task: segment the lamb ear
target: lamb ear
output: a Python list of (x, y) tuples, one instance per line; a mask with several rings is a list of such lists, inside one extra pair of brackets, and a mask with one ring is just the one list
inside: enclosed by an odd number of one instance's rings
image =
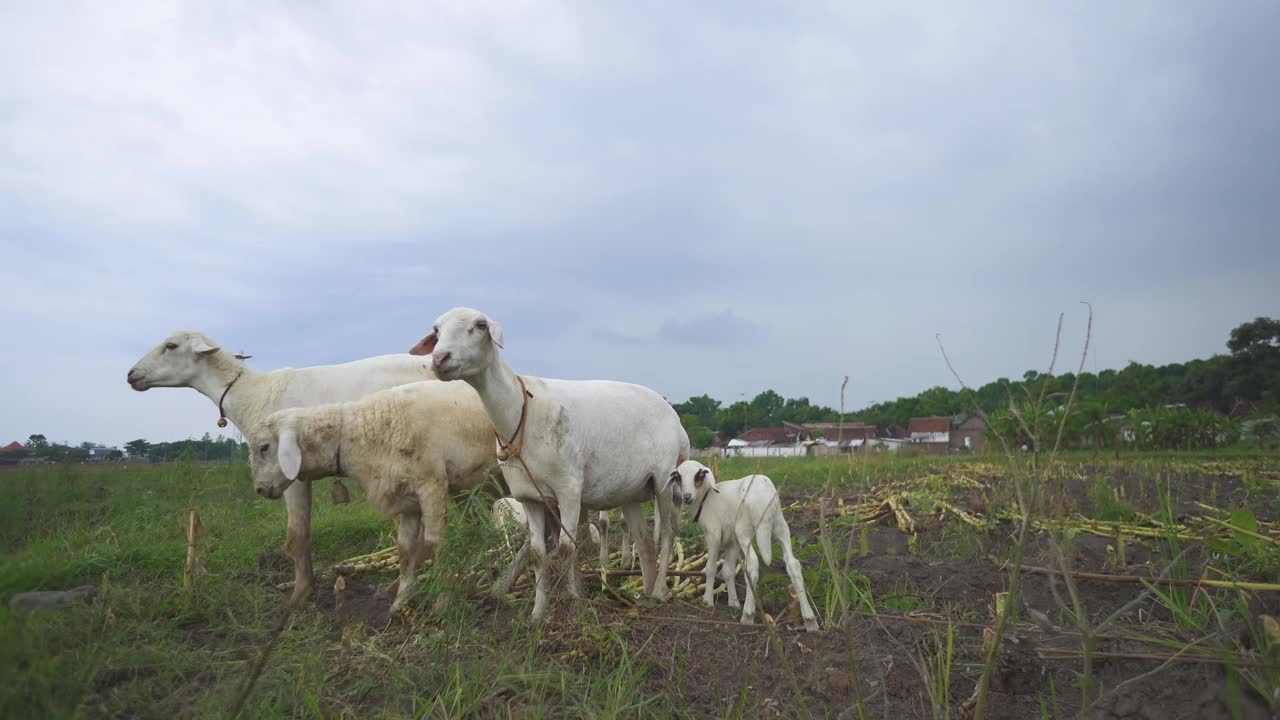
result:
[(195, 340), (192, 344), (192, 351), (197, 354), (204, 355), (208, 355), (216, 352), (221, 348), (209, 344), (201, 340)]
[(240, 354), (235, 354), (233, 358), (240, 360), (245, 360), (249, 359), (253, 357), (252, 355)]
[(494, 344), (499, 348), (503, 348), (503, 334), (501, 324), (496, 321), (490, 319), (488, 322), (489, 334)]
[(716, 493), (719, 494), (720, 492), (717, 486), (713, 484), (714, 485), (710, 485), (711, 492), (712, 491)]
[(419, 356), (429, 355), (432, 354), (438, 341), (438, 334), (434, 331), (425, 337), (409, 350), (409, 354)]
[(670, 487), (672, 483), (680, 479), (679, 471), (672, 471), (672, 472), (664, 484), (661, 489), (658, 490), (658, 494), (664, 492)]
[(278, 439), (278, 464), (285, 477), (290, 480), (296, 480), (299, 474), (302, 460), (300, 448), (297, 438), (296, 432), (291, 429), (285, 429), (280, 432)]

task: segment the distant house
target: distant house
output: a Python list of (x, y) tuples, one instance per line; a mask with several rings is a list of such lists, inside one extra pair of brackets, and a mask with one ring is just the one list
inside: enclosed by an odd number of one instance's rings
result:
[(1234, 420), (1238, 420), (1256, 414), (1261, 414), (1265, 409), (1264, 403), (1257, 401), (1236, 401), (1233, 405), (1229, 413), (1229, 417)]
[(842, 425), (838, 423), (805, 423), (801, 425), (812, 435), (820, 435), (824, 438), (831, 438), (838, 434), (845, 438), (853, 438), (870, 439), (878, 436), (877, 427), (860, 422), (847, 422)]
[(761, 457), (790, 457), (806, 455), (805, 443), (811, 439), (811, 433), (801, 425), (784, 422), (781, 427), (752, 428), (727, 443), (724, 452), (726, 456)]
[(909, 438), (907, 429), (895, 423), (890, 423), (885, 429), (883, 437), (894, 439), (900, 439), (905, 440)]
[(940, 416), (926, 417), (911, 418), (907, 429), (908, 437), (912, 442), (923, 443), (945, 443), (949, 442), (951, 427), (951, 418)]
[(969, 415), (962, 413), (953, 420), (948, 446), (952, 449), (977, 449), (985, 445), (985, 436), (986, 424), (980, 415), (975, 414)]
[(842, 429), (838, 424), (820, 423), (804, 424), (814, 438), (810, 443), (810, 454), (830, 454), (856, 452), (868, 446), (877, 436), (876, 428), (862, 423), (846, 424)]
[(15, 441), (7, 445), (0, 448), (0, 453), (9, 453), (20, 452), (28, 450), (27, 446)]
[(119, 449), (112, 447), (96, 446), (89, 449), (89, 461), (94, 462), (104, 461), (110, 458), (113, 453), (123, 454)]
[(913, 446), (921, 446), (929, 452), (945, 453), (950, 446), (951, 425), (952, 421), (950, 417), (940, 416), (911, 418), (907, 427), (908, 439)]

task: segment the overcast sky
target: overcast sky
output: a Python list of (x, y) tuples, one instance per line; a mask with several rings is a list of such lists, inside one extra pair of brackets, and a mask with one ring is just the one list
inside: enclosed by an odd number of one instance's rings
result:
[(0, 445), (36, 432), (71, 441), (172, 440), (217, 431), (212, 403), (190, 390), (130, 391), (125, 370), (173, 329), (201, 329), (260, 369), (328, 363), (406, 350), (451, 306), (473, 305), (503, 322), (509, 363), (529, 375), (638, 381), (677, 401), (704, 392), (729, 402), (768, 388), (835, 407), (846, 374), (850, 408), (953, 383), (933, 339), (940, 332), (956, 367), (971, 385), (1045, 366), (1058, 312), (1067, 311), (1064, 352), (1078, 353), (1087, 299), (1097, 312), (1090, 369), (1179, 361), (1223, 351), (1229, 329), (1258, 315), (1280, 316), (1280, 5), (1270, 0), (1192, 3), (911, 3), (542, 3), (458, 1), (439, 3), (237, 3), (10, 3), (0, 4), (0, 304)]

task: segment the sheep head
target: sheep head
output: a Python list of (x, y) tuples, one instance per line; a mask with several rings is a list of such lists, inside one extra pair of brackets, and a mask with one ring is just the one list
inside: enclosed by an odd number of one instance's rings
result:
[(191, 387), (206, 369), (210, 358), (221, 350), (218, 344), (202, 333), (191, 331), (176, 331), (145, 355), (128, 371), (127, 382), (135, 391), (144, 391), (154, 387)]
[(252, 478), (256, 493), (261, 497), (275, 499), (282, 497), (285, 491), (302, 474), (303, 458), (301, 445), (298, 438), (296, 414), (287, 409), (274, 413), (256, 427), (250, 434), (250, 452), (249, 457)]
[(715, 487), (716, 483), (713, 473), (704, 465), (698, 461), (689, 460), (680, 464), (672, 474), (670, 482), (678, 484), (680, 495), (685, 504), (700, 502), (707, 493), (712, 491), (719, 492)]
[(432, 369), (440, 380), (458, 380), (481, 374), (493, 361), (499, 349), (503, 347), (501, 325), (481, 312), (472, 308), (453, 308), (439, 317), (434, 324), (431, 332), (409, 351), (413, 355), (432, 355)]

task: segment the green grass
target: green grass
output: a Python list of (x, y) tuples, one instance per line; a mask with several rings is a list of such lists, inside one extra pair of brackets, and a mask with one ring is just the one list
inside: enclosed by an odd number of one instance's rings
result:
[[(152, 466), (46, 466), (0, 471), (6, 494), (0, 519), (0, 717), (225, 717), (248, 668), (266, 640), (286, 597), (271, 585), (284, 578), (274, 566), (259, 568), (261, 555), (277, 555), (284, 538), (285, 505), (256, 498), (243, 466), (177, 464)], [(466, 598), (495, 566), (487, 500), (478, 497), (452, 506), (449, 541), (422, 580), (423, 598), (412, 615), (379, 629), (335, 620), (331, 592), (293, 614), (248, 702), (244, 717), (638, 717), (758, 717), (779, 690), (761, 679), (776, 678), (776, 654), (761, 655), (763, 634), (738, 636), (750, 661), (736, 677), (710, 674), (700, 648), (666, 640), (675, 649), (655, 659), (661, 625), (628, 625), (628, 617), (658, 610), (643, 601), (630, 611), (588, 596), (576, 615), (564, 612), (542, 630), (527, 626), (528, 603), (494, 609)], [(839, 496), (852, 499), (889, 482), (912, 481), (921, 558), (938, 563), (995, 554), (1008, 531), (978, 530), (945, 514), (928, 493), (960, 502), (947, 483), (955, 476), (1003, 479), (1006, 465), (991, 456), (889, 456), (833, 459), (720, 459), (719, 476), (728, 479), (759, 471), (771, 476), (788, 498), (811, 497), (830, 480)], [(948, 604), (907, 581), (876, 585), (858, 570), (868, 544), (867, 526), (832, 514), (816, 529), (811, 515), (805, 524), (789, 516), (808, 588), (824, 627), (874, 612), (951, 612)], [(1088, 482), (1123, 471), (1147, 480), (1148, 498), (1125, 498), (1133, 510), (1172, 517), (1175, 499), (1160, 482), (1172, 469), (1207, 462), (1218, 463), (1224, 477), (1238, 477), (1246, 494), (1222, 499), (1224, 513), (1242, 528), (1257, 527), (1234, 504), (1246, 499), (1262, 516), (1276, 501), (1277, 456), (1252, 453), (1123, 455), (1120, 461), (1081, 452), (1064, 460), (1073, 469), (1089, 467)], [(354, 483), (350, 505), (332, 506), (326, 482), (315, 491), (313, 541), (318, 567), (393, 545), (393, 524), (367, 507)], [(1186, 630), (1245, 627), (1258, 643), (1256, 617), (1233, 592), (1201, 596), (1167, 593), (1148, 603)], [(925, 652), (931, 707), (953, 712), (947, 697), (972, 681), (953, 674), (953, 659), (973, 658), (972, 637), (947, 627), (931, 638)], [(70, 588), (84, 583), (104, 588), (103, 601), (30, 616), (14, 616), (6, 600), (20, 591)], [(1222, 542), (1223, 566), (1253, 577), (1273, 577), (1278, 563), (1275, 548), (1238, 534)], [(197, 509), (206, 530), (199, 547), (208, 575), (197, 578), (193, 593), (184, 593), (185, 513)], [(785, 604), (788, 581), (775, 569), (761, 578), (760, 597), (770, 609)], [(1275, 676), (1244, 668), (1241, 681), (1261, 691), (1275, 686)], [(1163, 558), (1177, 551), (1176, 538), (1150, 542)], [(1051, 684), (1040, 694), (1055, 717), (1058, 699)], [(819, 678), (835, 659), (814, 652)], [(685, 527), (685, 548), (700, 544), (696, 531)], [(715, 618), (736, 622), (721, 600)], [(703, 701), (695, 710), (686, 698), (701, 689)], [(429, 598), (452, 597), (437, 613)], [(811, 698), (808, 708), (820, 716), (824, 708)], [(356, 581), (387, 583), (386, 574)], [(880, 716), (879, 699), (866, 716)], [(875, 535), (897, 531), (882, 523)], [(1003, 501), (993, 486), (992, 508)], [(873, 668), (879, 656), (857, 661)]]

